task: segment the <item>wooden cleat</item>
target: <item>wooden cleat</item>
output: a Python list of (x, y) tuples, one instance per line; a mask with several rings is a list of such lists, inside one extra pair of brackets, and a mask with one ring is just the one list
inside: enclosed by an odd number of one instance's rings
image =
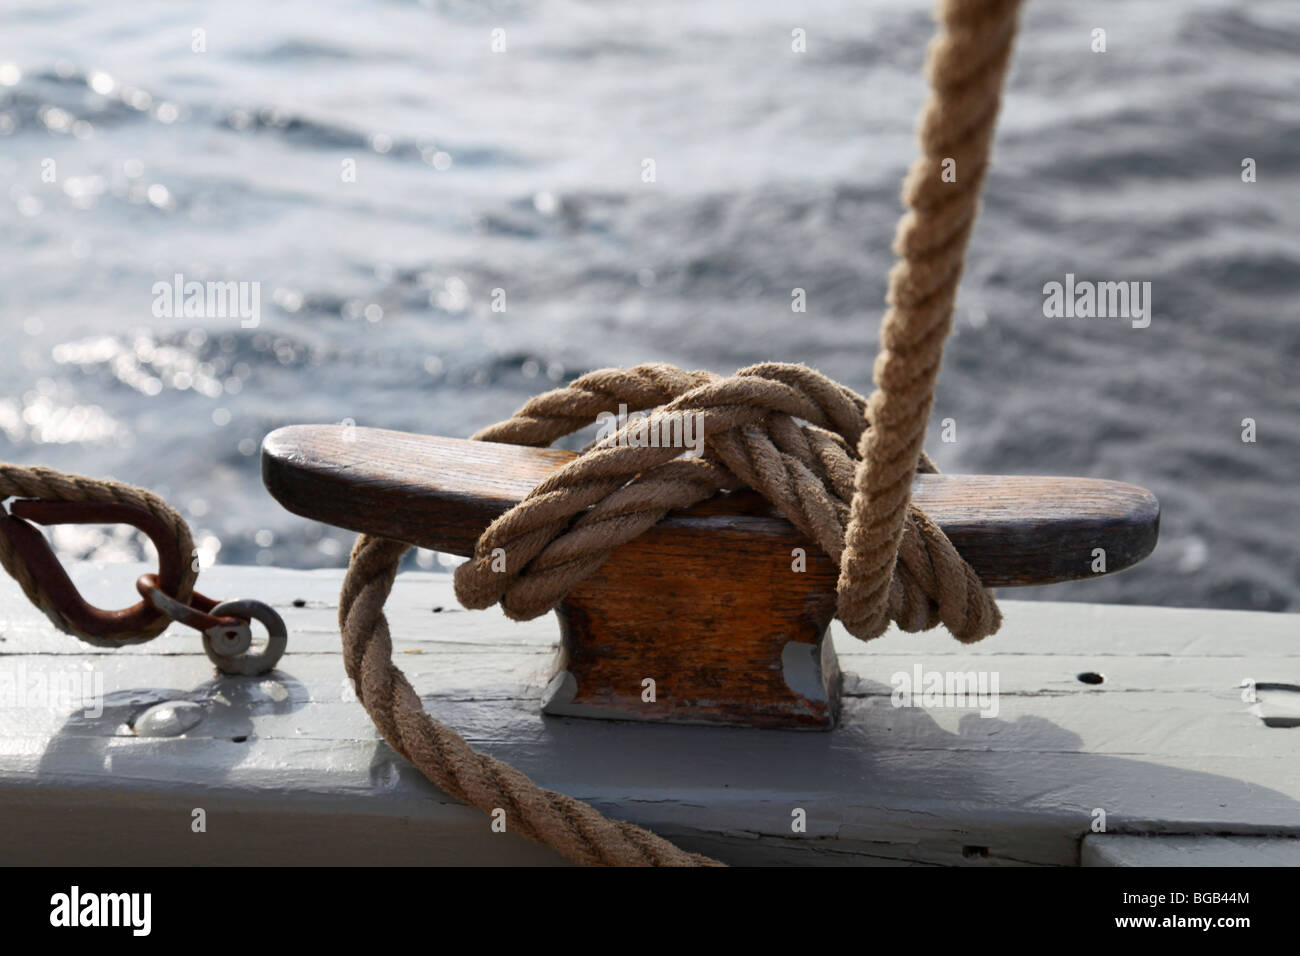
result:
[[(836, 606), (837, 567), (823, 552), (753, 491), (724, 494), (672, 515), (615, 551), (601, 569), (570, 592), (557, 609), (562, 639), (562, 663), (545, 691), (542, 710), (557, 715), (801, 729), (830, 729), (838, 717), (840, 683), (835, 654), (826, 634)], [(425, 548), (469, 557), (482, 530), (576, 453), (339, 425), (281, 427), (266, 437), (262, 451), (263, 483), (290, 512), (342, 528), (395, 539)], [(939, 525), (988, 588), (1041, 585), (1097, 576), (1130, 567), (1151, 552), (1157, 539), (1160, 506), (1150, 491), (1128, 484), (1083, 477), (921, 475), (914, 480), (913, 501)], [(802, 547), (807, 570), (792, 571), (793, 552)], [(1096, 571), (1096, 548), (1104, 549), (1104, 572)]]

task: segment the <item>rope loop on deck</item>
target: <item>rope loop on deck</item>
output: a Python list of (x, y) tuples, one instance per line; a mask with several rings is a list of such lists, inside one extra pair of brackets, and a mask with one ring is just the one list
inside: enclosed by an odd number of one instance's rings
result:
[[(599, 569), (612, 553), (674, 511), (741, 486), (758, 491), (841, 567), (852, 568), (839, 582), (839, 617), (849, 632), (865, 640), (878, 636), (892, 619), (909, 632), (944, 624), (960, 641), (976, 641), (996, 630), (1001, 618), (991, 596), (943, 532), (912, 505), (898, 545), (866, 536), (867, 524), (852, 522), (858, 473), (882, 466), (857, 457), (867, 425), (865, 398), (802, 365), (770, 363), (749, 367), (728, 378), (657, 364), (592, 372), (568, 385), (533, 398), (509, 420), (475, 434), (474, 439), (540, 446), (590, 425), (614, 409), (651, 413), (615, 428), (605, 419), (608, 433), (542, 482), (480, 535), (473, 558), (456, 569), (456, 593), (462, 605), (477, 610), (498, 603), (513, 620), (532, 619), (555, 608), (571, 589)], [(928, 457), (920, 453), (920, 471), (936, 472)], [(879, 574), (892, 576), (882, 587)]]
[[(614, 403), (653, 411), (651, 419), (681, 412), (705, 415), (705, 455), (679, 458), (680, 450), (620, 445), (609, 434), (555, 474), (484, 532), (473, 560), (457, 571), (457, 596), (475, 608), (501, 601), (507, 613), (522, 618), (541, 613), (598, 566), (608, 552), (672, 510), (742, 484), (756, 488), (840, 563), (838, 615), (849, 631), (866, 638), (882, 633), (891, 618), (908, 630), (944, 622), (961, 640), (975, 640), (998, 627), (997, 608), (943, 534), (910, 503), (915, 472), (933, 470), (922, 446), (967, 244), (975, 218), (1021, 0), (942, 0), (926, 70), (932, 93), (920, 117), (920, 153), (903, 185), (904, 213), (892, 247), (900, 259), (891, 272), (871, 398), (864, 399), (800, 365), (755, 365), (727, 379), (661, 365), (595, 372), (527, 403), (512, 419), (477, 434), (479, 439), (544, 445), (587, 425)], [(424, 712), (417, 694), (391, 660), (391, 640), (383, 608), (407, 545), (363, 535), (354, 547), (339, 606), (346, 666), (362, 701), (386, 740), (446, 792), (489, 813), (505, 808), (517, 831), (546, 844), (575, 862), (620, 865), (697, 865), (717, 862), (684, 852), (644, 829), (610, 820), (580, 801), (539, 787), (509, 767), (472, 749), (459, 735)], [(482, 569), (494, 546), (507, 549), (506, 575)]]

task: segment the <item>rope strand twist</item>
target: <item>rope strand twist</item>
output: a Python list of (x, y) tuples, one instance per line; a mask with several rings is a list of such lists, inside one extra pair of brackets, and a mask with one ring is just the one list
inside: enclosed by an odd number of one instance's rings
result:
[[(867, 426), (864, 398), (804, 366), (769, 363), (746, 368), (728, 379), (660, 364), (596, 371), (529, 401), (512, 419), (479, 432), (474, 439), (540, 446), (593, 423), (600, 409), (623, 406), (637, 412), (653, 401), (651, 417), (629, 423), (586, 448), (582, 455), (549, 477), (481, 534), (472, 559), (456, 569), (456, 597), (468, 608), (484, 608), (499, 602), (508, 617), (525, 621), (552, 610), (572, 588), (596, 571), (613, 552), (675, 510), (738, 487), (754, 488), (840, 565), (864, 566), (852, 556), (860, 543), (847, 537), (859, 463), (855, 451)], [(960, 640), (970, 642), (992, 633), (1001, 621), (991, 597), (942, 531), (917, 508), (911, 507), (888, 588), (876, 588), (871, 580), (840, 578), (840, 619), (855, 637), (877, 637), (890, 619), (913, 632), (943, 623)], [(690, 415), (707, 442), (703, 458), (680, 458), (681, 448), (659, 442), (659, 435), (683, 434), (682, 417)], [(846, 617), (844, 608), (874, 611), (867, 619)], [(921, 470), (934, 473), (934, 465), (922, 453)], [(880, 609), (865, 604), (864, 593), (885, 604)]]
[[(159, 496), (147, 490), (120, 482), (67, 473), (40, 466), (23, 466), (0, 462), (0, 501), (13, 497), (41, 499), (51, 501), (115, 503), (137, 507), (160, 519), (177, 543), (180, 554), (188, 557), (195, 552), (191, 530), (182, 516)], [(132, 635), (106, 640), (83, 631), (67, 619), (56, 599), (47, 592), (15, 549), (7, 535), (0, 534), (0, 565), (18, 583), (31, 603), (43, 612), (56, 628), (85, 642), (99, 646), (116, 646), (150, 640), (163, 632), (173, 622), (160, 613), (154, 622)], [(177, 592), (171, 596), (184, 604), (190, 601), (197, 579), (198, 569), (191, 560), (184, 560)]]
[[(926, 70), (932, 91), (919, 123), (920, 154), (903, 184), (904, 213), (893, 246), (900, 260), (892, 270), (873, 379), (876, 388), (868, 401), (802, 366), (769, 364), (747, 368), (729, 379), (657, 365), (595, 372), (528, 402), (514, 417), (473, 437), (542, 446), (584, 427), (618, 402), (659, 416), (687, 412), (705, 415), (707, 455), (693, 460), (639, 446), (628, 452), (607, 436), (549, 478), (483, 534), (473, 560), (457, 570), (457, 595), (471, 608), (499, 602), (511, 617), (537, 616), (598, 566), (612, 548), (650, 526), (668, 511), (742, 484), (756, 488), (840, 563), (837, 614), (849, 631), (865, 639), (882, 633), (891, 618), (908, 630), (945, 623), (960, 640), (974, 640), (997, 629), (1000, 618), (991, 598), (937, 527), (910, 503), (915, 473), (935, 470), (921, 448), (969, 237), (974, 224), (1021, 0), (942, 0)], [(592, 807), (539, 786), (490, 756), (476, 752), (454, 731), (431, 718), (391, 657), (391, 640), (383, 608), (407, 544), (363, 534), (354, 546), (339, 605), (345, 662), (359, 696), (385, 739), (447, 793), (487, 812), (505, 807), (516, 831), (549, 845), (574, 862), (619, 865), (700, 865), (718, 862), (680, 850), (647, 830), (605, 818)], [(484, 554), (508, 545), (510, 573), (488, 576), (482, 565)]]
[[(991, 596), (941, 531), (910, 500), (914, 475), (935, 470), (922, 448), (967, 243), (974, 223), (1016, 27), (1019, 0), (943, 0), (926, 70), (933, 92), (920, 118), (920, 154), (903, 184), (904, 207), (893, 248), (899, 259), (892, 272), (869, 400), (803, 366), (772, 363), (752, 366), (728, 378), (656, 364), (597, 371), (531, 400), (511, 419), (474, 435), (481, 440), (543, 446), (583, 428), (620, 403), (652, 415), (594, 443), (490, 526), (456, 576), (457, 595), (469, 608), (501, 605), (512, 618), (532, 618), (555, 606), (569, 589), (597, 569), (612, 550), (653, 525), (670, 511), (745, 485), (758, 491), (839, 563), (837, 615), (850, 632), (866, 640), (883, 632), (891, 619), (908, 631), (945, 624), (959, 640), (974, 641), (996, 630), (1001, 618)], [(632, 824), (609, 819), (582, 801), (538, 786), (507, 764), (474, 750), (458, 733), (427, 715), (410, 683), (392, 661), (392, 642), (383, 610), (407, 544), (364, 534), (355, 544), (340, 598), (339, 618), (346, 671), (382, 737), (448, 795), (488, 812), (506, 809), (512, 829), (582, 864), (680, 866), (721, 865)], [(142, 508), (164, 521), (186, 555), (194, 550), (189, 529), (178, 513), (155, 495), (132, 486), (39, 468), (0, 464), (0, 495), (71, 501), (121, 502)], [(701, 458), (678, 458), (680, 449), (642, 445), (639, 432), (686, 414), (699, 416), (706, 440)], [(59, 629), (79, 635), (12, 549), (0, 535), (0, 563)], [(176, 598), (189, 601), (198, 571), (187, 562)], [(493, 573), (485, 560), (498, 546), (508, 553), (507, 574)], [(135, 638), (150, 639), (170, 623), (164, 617)]]

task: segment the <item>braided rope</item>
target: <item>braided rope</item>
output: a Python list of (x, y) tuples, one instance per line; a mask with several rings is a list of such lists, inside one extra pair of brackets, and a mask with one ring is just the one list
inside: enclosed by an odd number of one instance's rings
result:
[[(143, 509), (162, 521), (176, 541), (181, 555), (187, 557), (194, 552), (193, 536), (183, 517), (157, 495), (144, 489), (119, 482), (66, 473), (40, 466), (22, 466), (0, 462), (0, 500), (16, 497), (75, 502), (119, 503)], [(61, 611), (57, 601), (48, 594), (13, 547), (7, 535), (0, 534), (0, 564), (18, 583), (31, 603), (41, 610), (57, 629), (96, 646), (116, 646), (147, 641), (163, 632), (173, 622), (163, 614), (145, 629), (129, 635), (114, 636), (110, 639), (85, 633), (68, 621)], [(182, 562), (181, 578), (175, 598), (183, 603), (189, 603), (197, 578), (197, 570), (188, 559)]]

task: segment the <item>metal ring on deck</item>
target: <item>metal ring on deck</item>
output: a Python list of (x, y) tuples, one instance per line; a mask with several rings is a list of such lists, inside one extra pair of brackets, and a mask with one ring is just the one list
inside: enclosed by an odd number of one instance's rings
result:
[[(214, 617), (234, 617), (246, 620), (257, 619), (268, 631), (267, 643), (259, 652), (248, 652), (249, 644), (242, 643), (240, 637), (228, 635), (229, 627), (214, 628), (203, 632), (203, 646), (209, 658), (225, 674), (252, 676), (266, 673), (275, 667), (287, 647), (287, 630), (283, 620), (275, 610), (265, 603), (249, 599), (239, 599), (220, 603), (211, 610)], [(224, 652), (226, 648), (240, 648), (232, 654)]]

